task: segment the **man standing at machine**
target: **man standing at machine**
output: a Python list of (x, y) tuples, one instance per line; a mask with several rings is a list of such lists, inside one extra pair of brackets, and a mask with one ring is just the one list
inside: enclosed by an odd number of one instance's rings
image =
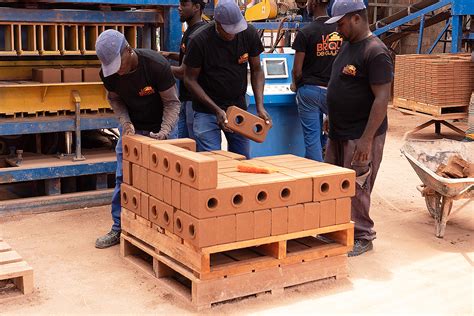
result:
[(227, 137), (229, 151), (241, 154), (249, 158), (249, 140), (241, 135), (232, 132), (226, 127), (227, 121), (226, 110), (231, 104), (247, 110), (245, 95), (247, 88), (247, 64), (250, 66), (252, 88), (255, 96), (257, 113), (267, 124), (271, 124), (271, 120), (264, 108), (263, 102), (264, 75), (260, 63), (259, 55), (264, 50), (256, 29), (252, 26), (247, 24), (236, 3), (232, 0), (220, 0), (215, 8), (214, 17), (215, 21), (201, 28), (191, 37), (184, 61), (184, 82), (193, 96), (194, 122), (194, 133), (197, 145), (199, 151), (206, 151), (217, 150), (221, 148), (221, 128)]
[(104, 85), (108, 92), (107, 97), (111, 106), (119, 120), (121, 135), (116, 147), (117, 160), (116, 179), (116, 184), (112, 199), (111, 212), (114, 223), (110, 232), (96, 240), (95, 248), (106, 248), (120, 243), (121, 224), (120, 220), (121, 210), (120, 187), (123, 178), (122, 173), (122, 140), (121, 136), (126, 135), (142, 134), (158, 139), (167, 139), (175, 125), (179, 114), (180, 104), (177, 94), (177, 87), (168, 62), (157, 52), (147, 49), (134, 49), (130, 47), (122, 33), (114, 30), (107, 30), (100, 34), (96, 43), (96, 49), (97, 55), (102, 65), (102, 69), (100, 73)]
[(202, 26), (208, 24), (202, 20), (202, 13), (206, 5), (206, 1), (200, 0), (181, 0), (178, 9), (180, 20), (182, 23), (186, 22), (187, 28), (182, 37), (179, 54), (170, 52), (160, 52), (163, 56), (179, 62), (179, 66), (171, 66), (173, 74), (176, 78), (180, 80), (179, 91), (179, 96), (181, 103), (181, 108), (177, 127), (178, 129), (177, 134), (178, 138), (184, 138), (188, 137), (194, 139), (193, 126), (193, 122), (194, 114), (192, 106), (192, 98), (183, 81), (184, 73), (184, 67), (181, 66), (188, 46), (190, 36)]
[(322, 151), (325, 141), (325, 137), (322, 132), (323, 114), (327, 114), (327, 106), (326, 101), (327, 87), (331, 73), (331, 68), (335, 58), (342, 44), (342, 39), (336, 31), (336, 24), (330, 25), (323, 23), (330, 18), (326, 15), (328, 0), (308, 0), (307, 7), (309, 15), (315, 17), (312, 23), (299, 30), (292, 46), (295, 51), (295, 56), (292, 73), (293, 77), (291, 87), (292, 91), (297, 92), (296, 101), (300, 119), (303, 130), (306, 153), (304, 157), (319, 161), (323, 161)]
[(354, 247), (348, 256), (357, 256), (373, 248), (372, 240), (376, 237), (374, 223), (369, 214), (371, 193), (382, 158), (387, 128), (387, 108), (391, 92), (391, 85), (393, 78), (393, 63), (388, 49), (379, 39), (370, 32), (366, 7), (362, 0), (336, 0), (332, 5), (331, 11), (332, 17), (326, 23), (337, 23), (339, 32), (345, 40), (333, 65), (328, 90), (327, 98), (329, 118), (329, 140), (325, 158), (326, 162), (356, 170), (356, 195), (352, 199), (352, 219), (355, 223), (355, 238)]

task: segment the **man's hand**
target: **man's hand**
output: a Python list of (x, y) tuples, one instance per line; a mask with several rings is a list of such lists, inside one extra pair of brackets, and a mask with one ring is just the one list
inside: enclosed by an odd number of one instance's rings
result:
[(161, 132), (156, 133), (150, 132), (149, 136), (152, 138), (159, 140), (163, 140), (167, 139), (167, 135), (164, 133), (160, 131)]
[(368, 163), (372, 145), (372, 139), (361, 138), (356, 142), (356, 146), (352, 160), (352, 164), (357, 165), (363, 165)]
[(324, 122), (323, 120), (322, 130), (325, 134), (329, 134), (329, 121), (328, 117), (325, 117)]
[(291, 91), (296, 93), (297, 92), (297, 88), (294, 82), (293, 81), (290, 85), (290, 89)]
[(124, 122), (122, 125), (122, 135), (135, 135), (135, 129), (132, 123), (130, 122)]
[(226, 112), (221, 109), (219, 109), (216, 113), (217, 122), (220, 127), (224, 132), (228, 132), (232, 133), (232, 130), (231, 130), (227, 127), (228, 121), (226, 114)]
[(257, 111), (257, 114), (260, 118), (264, 119), (266, 124), (272, 126), (272, 120), (269, 114), (268, 114), (266, 110), (262, 109)]

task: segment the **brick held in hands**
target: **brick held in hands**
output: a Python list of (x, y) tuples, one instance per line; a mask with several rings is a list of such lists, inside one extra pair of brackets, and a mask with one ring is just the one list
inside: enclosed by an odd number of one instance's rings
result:
[(208, 157), (201, 154), (189, 151), (182, 151), (174, 153), (174, 159), (172, 162), (171, 171), (172, 177), (180, 182), (190, 186), (191, 187), (199, 190), (214, 189), (217, 187), (217, 161), (211, 157)]
[(304, 230), (308, 230), (315, 229), (320, 227), (320, 218), (321, 206), (320, 202), (311, 202), (309, 203), (304, 203)]
[(355, 170), (337, 167), (335, 169), (323, 170), (311, 173), (313, 180), (313, 201), (321, 201), (344, 197), (351, 197), (355, 195)]
[(159, 200), (163, 200), (163, 175), (160, 174), (152, 171), (151, 170), (147, 170), (148, 174), (148, 193)]
[(267, 125), (263, 119), (250, 113), (235, 106), (230, 106), (226, 111), (228, 122), (227, 127), (233, 131), (242, 135), (256, 142), (261, 143), (264, 141), (268, 132), (272, 125)]
[(61, 81), (66, 83), (73, 82), (82, 82), (82, 69), (78, 68), (62, 68), (61, 71)]
[(322, 227), (331, 226), (336, 224), (336, 200), (332, 199), (334, 200), (329, 200), (321, 201), (320, 204), (321, 207), (320, 212), (320, 227)]
[(171, 205), (172, 203), (172, 182), (171, 178), (165, 177), (164, 175), (163, 180), (163, 201), (168, 204)]
[(174, 233), (187, 241), (196, 247), (201, 248), (214, 245), (218, 243), (217, 230), (217, 217), (212, 218), (204, 219), (199, 220), (179, 210), (175, 212), (174, 221)]
[(60, 83), (61, 81), (61, 70), (58, 68), (34, 68), (32, 71), (32, 77), (33, 81), (39, 82), (42, 83)]
[(350, 223), (351, 219), (351, 199), (352, 198), (348, 197), (346, 198), (342, 198), (336, 199), (336, 224)]
[(102, 82), (102, 81), (99, 74), (100, 70), (100, 68), (96, 67), (89, 67), (87, 68), (83, 68), (82, 71), (82, 78), (83, 82)]
[(303, 204), (299, 204), (297, 205), (293, 205), (288, 207), (288, 233), (304, 231), (304, 225), (305, 213), (304, 206)]
[(132, 182), (133, 176), (132, 169), (132, 165), (129, 161), (125, 160), (122, 161), (123, 182), (130, 185), (133, 185), (133, 180)]
[(255, 226), (255, 219), (254, 212), (248, 212), (244, 213), (236, 214), (236, 241), (249, 240), (254, 238)]
[(143, 192), (141, 192), (140, 195), (141, 200), (140, 205), (140, 216), (148, 220), (149, 218), (149, 200), (150, 196), (147, 194)]
[(174, 209), (172, 206), (165, 203), (153, 197), (150, 197), (149, 202), (149, 220), (152, 222), (169, 231), (172, 232), (174, 231)]
[(172, 181), (172, 200), (171, 205), (179, 209), (180, 208), (181, 196), (181, 186), (180, 182), (173, 180)]
[(275, 208), (271, 209), (272, 220), (271, 225), (272, 228), (271, 233), (272, 236), (280, 235), (289, 233), (288, 232), (288, 207), (282, 207), (278, 208)]
[(138, 189), (134, 188), (129, 185), (122, 183), (121, 186), (121, 205), (125, 208), (139, 215), (141, 215), (141, 199), (140, 192)]
[(254, 214), (254, 223), (255, 227), (254, 234), (254, 238), (260, 238), (267, 237), (271, 235), (272, 227), (272, 215), (271, 210), (261, 210), (259, 211), (255, 211)]

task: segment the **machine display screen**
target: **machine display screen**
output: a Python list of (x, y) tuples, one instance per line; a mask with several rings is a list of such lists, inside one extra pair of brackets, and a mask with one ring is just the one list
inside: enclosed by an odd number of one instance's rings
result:
[(265, 76), (266, 79), (279, 78), (288, 78), (288, 73), (287, 60), (284, 58), (264, 58), (263, 60), (263, 64)]

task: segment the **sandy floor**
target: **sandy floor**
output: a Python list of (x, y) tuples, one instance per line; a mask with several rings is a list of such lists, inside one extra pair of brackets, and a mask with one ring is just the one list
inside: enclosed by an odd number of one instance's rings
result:
[[(410, 116), (404, 116), (390, 109), (390, 128), (382, 165), (373, 195), (372, 212), (378, 234), (374, 251), (350, 260), (350, 279), (308, 284), (285, 291), (284, 295), (264, 295), (215, 306), (209, 313), (257, 314), (320, 313), (373, 313), (460, 314), (473, 315), (474, 289), (473, 267), (474, 263), (474, 221), (472, 204), (462, 207), (465, 201), (457, 201), (443, 240), (434, 237), (434, 222), (428, 214), (423, 199), (416, 189), (419, 180), (399, 150), (403, 133), (426, 120)], [(168, 292), (153, 278), (146, 275), (119, 257), (119, 247), (103, 250), (94, 249), (95, 238), (108, 230), (111, 223), (108, 206), (43, 214), (0, 217), (0, 235), (33, 266), (35, 274), (35, 291), (32, 295), (22, 296), (15, 293), (0, 294), (0, 314), (95, 313), (159, 314), (163, 313), (186, 314), (193, 312), (190, 308)]]

